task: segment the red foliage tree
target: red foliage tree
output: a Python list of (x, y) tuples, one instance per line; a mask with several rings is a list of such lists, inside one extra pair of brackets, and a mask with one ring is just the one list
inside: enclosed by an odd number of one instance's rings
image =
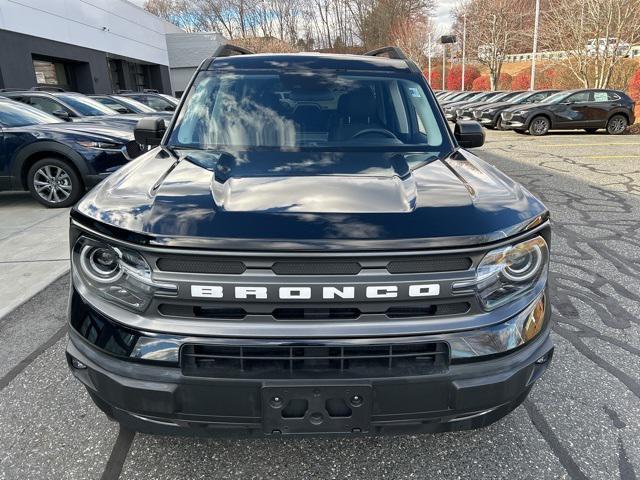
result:
[(490, 80), (488, 75), (481, 75), (473, 81), (472, 86), (472, 90), (485, 91), (490, 90)]
[(506, 73), (501, 73), (498, 82), (497, 89), (499, 89), (506, 90), (511, 88), (512, 80), (512, 76)]
[(518, 72), (512, 79), (511, 88), (513, 90), (526, 90), (530, 87), (531, 79), (531, 75), (529, 69), (523, 69)]
[(629, 83), (629, 87), (628, 92), (630, 96), (635, 102), (640, 103), (640, 68), (638, 68), (633, 75)]
[(540, 72), (536, 76), (536, 88), (541, 89), (549, 89), (555, 87), (555, 82), (557, 75), (556, 69), (549, 67)]
[[(462, 67), (460, 64), (456, 64), (448, 71), (446, 81), (446, 86), (448, 90), (461, 90), (462, 80)], [(477, 68), (471, 65), (467, 65), (465, 68), (465, 83), (464, 90), (471, 90), (473, 85), (474, 80), (480, 76), (480, 73)]]
[(437, 90), (442, 88), (442, 76), (439, 70), (432, 69), (431, 75), (430, 79), (429, 76), (428, 69), (423, 69), (423, 73), (428, 82), (432, 88)]

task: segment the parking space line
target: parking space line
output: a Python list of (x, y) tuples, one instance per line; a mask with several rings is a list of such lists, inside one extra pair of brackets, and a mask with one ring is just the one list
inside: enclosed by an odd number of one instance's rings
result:
[(536, 146), (549, 147), (583, 147), (606, 146), (640, 146), (640, 142), (611, 142), (609, 143), (576, 143), (554, 144), (548, 144), (542, 143)]
[(126, 458), (132, 445), (135, 434), (133, 431), (120, 427), (116, 441), (113, 447), (112, 451), (100, 480), (118, 480), (122, 472)]
[(45, 351), (58, 342), (67, 332), (67, 328), (66, 324), (59, 329), (43, 344), (37, 348), (21, 361), (0, 379), (0, 391), (8, 385), (23, 371)]
[(597, 159), (606, 159), (627, 158), (640, 158), (640, 155), (597, 155), (593, 156), (577, 156), (576, 158)]

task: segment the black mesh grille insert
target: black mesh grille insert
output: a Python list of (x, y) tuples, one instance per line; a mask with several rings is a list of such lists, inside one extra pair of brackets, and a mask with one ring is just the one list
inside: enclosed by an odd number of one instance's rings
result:
[(472, 264), (472, 260), (467, 257), (420, 257), (411, 259), (393, 260), (388, 264), (387, 269), (391, 274), (410, 273), (422, 273), (446, 271), (453, 271), (466, 270), (470, 268)]
[(351, 262), (326, 261), (322, 262), (310, 260), (311, 261), (282, 262), (282, 261), (274, 263), (272, 267), (273, 272), (279, 275), (347, 275), (360, 273), (361, 265), (357, 262), (349, 261)]
[(426, 317), (434, 316), (462, 314), (467, 312), (470, 308), (470, 304), (466, 302), (457, 302), (459, 303), (438, 304), (418, 306), (402, 307), (392, 307), (387, 310), (386, 315), (390, 318)]
[(443, 371), (448, 367), (449, 361), (448, 345), (444, 342), (426, 342), (422, 343), (345, 346), (231, 346), (196, 344), (185, 344), (181, 350), (181, 368), (184, 375), (217, 378), (292, 378), (343, 377), (360, 378), (415, 375), (425, 375)]
[(360, 310), (356, 308), (278, 308), (273, 310), (272, 314), (275, 319), (280, 320), (328, 320), (351, 319), (357, 319), (360, 315)]
[(239, 261), (225, 260), (213, 258), (201, 257), (190, 257), (186, 256), (174, 258), (159, 258), (156, 263), (160, 270), (174, 272), (214, 274), (240, 274), (244, 272), (246, 268), (243, 262)]

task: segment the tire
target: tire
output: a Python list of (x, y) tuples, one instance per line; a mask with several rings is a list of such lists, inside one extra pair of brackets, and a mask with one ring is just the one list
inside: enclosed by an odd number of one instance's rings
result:
[(29, 170), (27, 176), (27, 182), (29, 190), (34, 199), (43, 205), (49, 208), (61, 208), (68, 207), (76, 203), (84, 192), (85, 188), (78, 174), (68, 161), (56, 158), (44, 158), (34, 163)]
[(495, 125), (495, 129), (501, 131), (503, 130), (502, 124), (502, 120), (500, 115), (496, 121)]
[(589, 134), (593, 134), (597, 132), (598, 129), (596, 128), (584, 128), (585, 132)]
[(542, 116), (537, 116), (532, 119), (529, 126), (529, 133), (534, 136), (542, 136), (547, 134), (550, 128), (550, 121), (546, 117)]
[(624, 115), (618, 114), (614, 115), (608, 120), (606, 128), (608, 134), (613, 135), (620, 135), (624, 133), (628, 126), (628, 121)]

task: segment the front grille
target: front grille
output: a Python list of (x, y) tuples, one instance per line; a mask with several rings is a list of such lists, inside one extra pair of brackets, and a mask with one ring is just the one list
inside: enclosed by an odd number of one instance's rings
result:
[(208, 257), (183, 256), (179, 257), (168, 257), (159, 258), (156, 263), (157, 267), (162, 271), (188, 273), (221, 274), (242, 274), (246, 269), (244, 262)]
[(323, 275), (357, 275), (369, 269), (385, 269), (392, 274), (444, 272), (451, 271), (461, 271), (469, 269), (472, 264), (471, 258), (464, 256), (447, 256), (443, 255), (425, 256), (381, 257), (348, 259), (342, 260), (334, 258), (321, 258), (288, 260), (279, 258), (257, 258), (245, 257), (241, 260), (231, 259), (227, 257), (214, 257), (191, 255), (183, 256), (164, 256), (157, 259), (156, 264), (159, 270), (169, 272), (217, 274), (231, 275), (244, 273), (248, 269), (267, 270), (276, 275), (290, 276)]
[(328, 307), (284, 306), (271, 307), (267, 305), (258, 304), (249, 311), (244, 308), (228, 306), (197, 306), (181, 304), (163, 303), (158, 306), (159, 314), (170, 317), (197, 318), (216, 320), (244, 320), (248, 315), (269, 316), (276, 320), (289, 321), (355, 320), (364, 314), (382, 314), (391, 319), (432, 317), (450, 315), (460, 315), (468, 312), (470, 308), (469, 302), (456, 302), (452, 303), (438, 303), (401, 306), (395, 306), (387, 308), (374, 305), (361, 305), (362, 308), (350, 307)]
[(181, 350), (181, 367), (183, 375), (214, 378), (316, 378), (320, 377), (333, 378), (339, 377), (358, 378), (423, 375), (431, 374), (447, 370), (449, 362), (449, 350), (446, 342), (424, 342), (420, 343), (342, 346), (336, 345), (310, 346), (298, 346), (242, 345), (238, 346), (195, 344), (185, 344)]

